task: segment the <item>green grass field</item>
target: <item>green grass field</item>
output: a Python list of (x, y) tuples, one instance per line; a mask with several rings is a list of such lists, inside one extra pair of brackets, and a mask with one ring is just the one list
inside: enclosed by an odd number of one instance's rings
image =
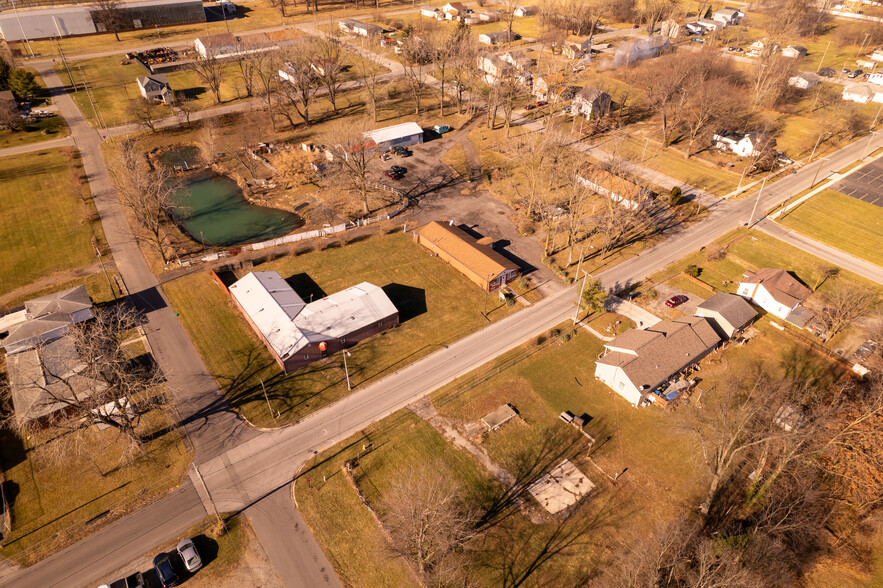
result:
[[(256, 266), (255, 270), (278, 270), (306, 300), (331, 294), (366, 280), (385, 289), (400, 312), (401, 326), (366, 340), (351, 348), (347, 363), (353, 386), (359, 386), (384, 376), (488, 324), (481, 314), (485, 298), (483, 292), (450, 266), (413, 243), (408, 235), (379, 235), (340, 247), (285, 257)], [(223, 291), (207, 273), (200, 273), (164, 284), (164, 289), (211, 372), (232, 403), (253, 423), (262, 426), (290, 423), (348, 393), (342, 357), (332, 357), (285, 376)], [(492, 295), (489, 299), (489, 319), (496, 320), (516, 311), (521, 305), (507, 307)], [(275, 410), (282, 412), (278, 422), (270, 417), (262, 386), (262, 379)]]
[(49, 274), (90, 265), (97, 261), (91, 241), (94, 236), (103, 244), (103, 235), (88, 188), (81, 179), (83, 173), (81, 163), (71, 150), (54, 149), (0, 159), (0, 185), (4, 194), (0, 201), (0, 234), (4, 235), (0, 243), (0, 273), (3, 277), (3, 291), (11, 291)]
[(65, 137), (69, 135), (69, 130), (63, 118), (57, 115), (36, 120), (25, 125), (23, 129), (18, 131), (4, 130), (0, 130), (0, 149), (36, 143)]
[(883, 251), (878, 245), (883, 242), (883, 208), (871, 204), (845, 195), (830, 189), (826, 189), (810, 198), (780, 218), (781, 224), (855, 256), (879, 265), (883, 265)]

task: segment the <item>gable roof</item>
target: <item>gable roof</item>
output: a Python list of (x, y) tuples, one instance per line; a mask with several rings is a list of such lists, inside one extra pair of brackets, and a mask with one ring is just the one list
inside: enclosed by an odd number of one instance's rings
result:
[(599, 89), (589, 86), (585, 86), (576, 93), (575, 98), (578, 97), (588, 102), (592, 102), (600, 98), (603, 99), (610, 99), (609, 94)]
[(447, 4), (446, 4), (444, 8), (448, 8), (449, 7), (452, 9), (459, 11), (466, 11), (467, 7), (463, 4), (460, 2), (451, 2)]
[(365, 136), (370, 138), (378, 145), (386, 142), (424, 133), (422, 127), (415, 122), (406, 122), (366, 132)]
[(811, 294), (811, 290), (802, 284), (794, 277), (783, 269), (777, 268), (762, 268), (755, 271), (747, 271), (742, 275), (741, 284), (761, 284), (777, 302), (791, 308)]
[(237, 42), (236, 37), (231, 33), (220, 33), (197, 38), (196, 41), (199, 41), (205, 48), (219, 47), (234, 46)]
[(72, 399), (74, 394), (90, 394), (107, 388), (106, 383), (80, 374), (85, 366), (78, 354), (70, 337), (62, 337), (39, 347), (9, 356), (7, 360), (10, 388), (14, 410), (20, 419), (33, 420), (50, 414), (66, 406), (63, 399)]
[(307, 304), (276, 271), (250, 272), (231, 286), (228, 290), (279, 358), (285, 359), (311, 343), (343, 337), (348, 334), (392, 316), (398, 312), (383, 290), (375, 285), (365, 282)]
[(701, 311), (706, 311), (715, 313), (725, 320), (736, 329), (740, 328), (757, 316), (756, 311), (741, 297), (737, 295), (726, 293), (717, 293), (697, 306), (697, 313)]
[(417, 230), (422, 239), (429, 241), (438, 249), (465, 266), (477, 275), (485, 279), (489, 276), (497, 276), (507, 270), (519, 270), (519, 266), (488, 246), (479, 244), (476, 239), (458, 227), (436, 221), (432, 221)]
[(81, 285), (73, 288), (41, 297), (25, 302), (25, 311), (21, 321), (10, 325), (8, 335), (0, 341), (0, 345), (6, 349), (7, 354), (12, 354), (27, 350), (39, 344), (57, 339), (65, 333), (70, 325), (93, 319), (91, 308), (92, 304), (85, 287)]
[(143, 89), (151, 81), (155, 82), (165, 87), (169, 87), (170, 85), (169, 80), (167, 75), (163, 74), (152, 74), (148, 76), (140, 76), (137, 78), (137, 82)]
[(640, 390), (649, 390), (660, 384), (685, 367), (695, 362), (720, 342), (721, 338), (715, 331), (708, 319), (700, 317), (687, 317), (669, 321), (662, 321), (644, 330), (632, 329), (604, 345), (610, 351), (598, 359), (597, 363), (621, 368), (633, 385)]

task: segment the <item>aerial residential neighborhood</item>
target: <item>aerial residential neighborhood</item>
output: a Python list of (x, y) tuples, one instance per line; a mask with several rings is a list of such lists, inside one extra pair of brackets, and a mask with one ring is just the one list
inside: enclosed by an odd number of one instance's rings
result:
[(820, 3), (801, 0), (722, 4), (680, 0), (543, 0), (531, 5), (494, 1), (438, 3), (259, 0), (0, 0), (0, 586), (350, 588), (547, 586), (638, 587), (857, 587), (883, 584), (883, 10), (878, 2)]

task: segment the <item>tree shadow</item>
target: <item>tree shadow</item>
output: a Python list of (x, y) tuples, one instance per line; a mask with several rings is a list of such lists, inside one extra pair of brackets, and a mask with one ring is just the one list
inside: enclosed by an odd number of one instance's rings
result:
[(427, 312), (425, 290), (396, 283), (391, 283), (382, 287), (382, 289), (390, 299), (399, 313), (399, 322), (403, 323), (415, 317), (423, 314)]
[(219, 551), (219, 544), (213, 539), (203, 534), (200, 534), (192, 538), (195, 547), (204, 565), (206, 565), (217, 559)]

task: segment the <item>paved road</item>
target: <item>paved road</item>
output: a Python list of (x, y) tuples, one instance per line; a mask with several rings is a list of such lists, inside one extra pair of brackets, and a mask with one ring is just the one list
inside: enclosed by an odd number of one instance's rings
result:
[[(770, 220), (765, 219), (756, 225), (756, 228), (780, 240), (790, 244), (806, 252), (814, 255), (826, 261), (877, 283), (883, 285), (883, 268), (877, 265), (854, 256), (841, 250), (810, 238)], [(868, 243), (869, 247), (874, 245)]]
[[(68, 96), (62, 93), (56, 99), (83, 153), (85, 168), (117, 263), (130, 289), (149, 312), (148, 337), (162, 366), (167, 369), (190, 430), (197, 441), (197, 459), (211, 495), (221, 511), (245, 509), (262, 530), (268, 522), (273, 543), (295, 536), (291, 528), (302, 530), (301, 522), (291, 515), (291, 502), (279, 499), (306, 459), (426, 394), (566, 320), (574, 311), (575, 290), (570, 288), (444, 348), (310, 416), (294, 426), (261, 434), (251, 432), (230, 412), (161, 293), (132, 238), (120, 206), (112, 192), (99, 147), (100, 137), (90, 129)], [(127, 558), (134, 557), (180, 532), (188, 523), (203, 517), (206, 512), (192, 505), (200, 496), (188, 481), (178, 491), (69, 548), (12, 577), (12, 585), (32, 586), (79, 585), (100, 577), (107, 559), (114, 559), (113, 567)], [(744, 200), (713, 203), (710, 217), (641, 254), (599, 274), (606, 287), (616, 289), (647, 276), (751, 219), (754, 202), (758, 202), (756, 217), (808, 186), (817, 167), (812, 166), (767, 188), (759, 198), (755, 193)], [(291, 562), (285, 552), (270, 553), (273, 562), (298, 577), (287, 581), (289, 586), (314, 586), (317, 568), (322, 577), (324, 563)], [(837, 170), (860, 157), (867, 143), (864, 139), (827, 157), (821, 164), (823, 174)], [(61, 87), (60, 81), (48, 67), (41, 72), (50, 87)], [(300, 532), (301, 539), (311, 545), (311, 535)], [(265, 530), (258, 533), (268, 549)]]
[(0, 149), (0, 157), (19, 155), (43, 150), (61, 147), (74, 146), (74, 142), (72, 136), (40, 142)]

